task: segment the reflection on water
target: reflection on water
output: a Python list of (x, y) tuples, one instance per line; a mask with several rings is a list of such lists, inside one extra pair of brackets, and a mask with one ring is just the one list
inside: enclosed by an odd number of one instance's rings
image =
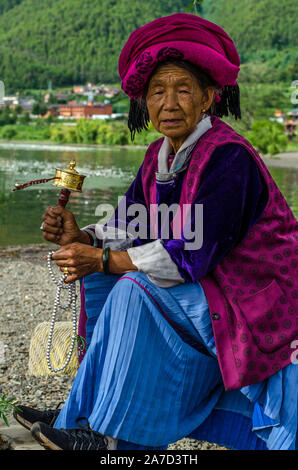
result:
[[(64, 168), (69, 166), (70, 159), (76, 160), (79, 173), (86, 175), (83, 188), (83, 193), (72, 193), (67, 207), (74, 213), (80, 226), (96, 223), (99, 219), (94, 215), (97, 205), (104, 202), (109, 203), (116, 207), (118, 200), (118, 196), (122, 196), (135, 176), (144, 156), (144, 149), (132, 149), (112, 148), (100, 149), (86, 148), (74, 149), (70, 147), (47, 147), (19, 145), (1, 145), (0, 147), (0, 246), (35, 243), (43, 242), (40, 230), (41, 216), (48, 205), (57, 205), (59, 190), (50, 183), (33, 186), (22, 191), (11, 192), (15, 183), (54, 176), (55, 168)], [(298, 215), (298, 204), (296, 192), (298, 176), (298, 171), (276, 168), (270, 168), (271, 173), (296, 216)]]

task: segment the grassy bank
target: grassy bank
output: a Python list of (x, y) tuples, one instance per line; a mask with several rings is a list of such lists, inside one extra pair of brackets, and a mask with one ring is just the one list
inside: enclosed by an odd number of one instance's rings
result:
[(39, 119), (39, 121), (31, 122), (24, 124), (10, 124), (0, 127), (0, 140), (7, 140), (37, 142), (45, 142), (81, 144), (116, 145), (148, 145), (161, 136), (150, 124), (148, 130), (136, 135), (132, 143), (129, 130), (125, 121), (112, 120), (100, 121), (81, 119), (75, 122), (68, 122), (64, 123), (58, 122), (50, 122), (45, 119)]
[[(125, 120), (113, 120), (99, 121), (82, 119), (75, 122), (48, 121), (47, 119), (40, 119), (25, 124), (19, 123), (5, 125), (0, 127), (0, 140), (10, 141), (41, 142), (75, 144), (116, 145), (126, 145), (147, 146), (152, 142), (162, 136), (149, 123), (149, 129), (142, 132), (140, 134), (136, 133), (134, 141), (131, 141), (130, 133)], [(258, 147), (258, 136), (254, 139), (250, 131), (246, 131), (243, 127), (243, 123), (239, 122), (226, 121), (238, 132), (249, 140), (254, 146)], [(289, 151), (298, 151), (298, 141), (289, 141), (283, 136), (283, 145), (278, 147), (275, 153)], [(263, 153), (267, 153), (264, 149), (260, 148)], [(270, 131), (266, 130), (267, 136)]]

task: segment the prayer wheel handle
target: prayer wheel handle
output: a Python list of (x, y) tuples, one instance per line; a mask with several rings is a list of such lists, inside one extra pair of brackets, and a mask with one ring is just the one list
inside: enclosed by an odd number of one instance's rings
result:
[(33, 185), (44, 183), (53, 180), (53, 185), (62, 188), (59, 195), (58, 204), (63, 207), (65, 207), (69, 199), (70, 193), (72, 191), (78, 192), (82, 192), (82, 187), (85, 176), (78, 173), (75, 169), (76, 161), (71, 160), (68, 168), (61, 170), (56, 168), (55, 176), (51, 178), (34, 180), (23, 184), (19, 183), (15, 183), (13, 191), (21, 190)]

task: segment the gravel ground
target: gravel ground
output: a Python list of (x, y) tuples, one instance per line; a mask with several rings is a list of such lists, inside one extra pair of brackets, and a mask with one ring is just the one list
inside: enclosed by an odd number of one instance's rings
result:
[[(4, 358), (0, 356), (0, 392), (14, 398), (18, 403), (45, 409), (55, 408), (59, 402), (66, 400), (71, 386), (72, 380), (65, 376), (56, 374), (43, 378), (28, 376), (28, 360), (31, 335), (37, 324), (50, 319), (56, 287), (50, 278), (47, 268), (46, 257), (49, 250), (56, 249), (54, 245), (32, 245), (23, 247), (21, 246), (0, 248), (0, 317), (1, 321), (0, 340), (0, 346), (4, 344)], [(175, 449), (226, 450), (216, 445), (191, 439), (183, 439), (169, 446), (169, 450)], [(63, 312), (63, 320), (71, 320), (71, 315)]]

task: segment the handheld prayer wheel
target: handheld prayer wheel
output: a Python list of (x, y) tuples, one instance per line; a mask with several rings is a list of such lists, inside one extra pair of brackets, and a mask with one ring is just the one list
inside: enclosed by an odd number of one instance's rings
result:
[[(57, 292), (52, 315), (48, 332), (48, 341), (46, 349), (46, 355), (45, 360), (49, 373), (58, 373), (65, 369), (70, 365), (71, 374), (76, 374), (76, 368), (73, 363), (74, 358), (73, 354), (76, 343), (80, 344), (84, 344), (84, 338), (77, 334), (76, 292), (75, 281), (71, 282), (69, 285), (63, 286), (63, 283), (69, 273), (66, 266), (63, 271), (64, 273), (61, 280), (57, 281), (53, 273), (50, 265), (51, 257), (53, 252), (49, 252), (48, 259), (48, 266), (52, 279), (57, 285)], [(35, 180), (23, 184), (15, 183), (13, 191), (20, 190), (33, 185), (53, 181), (53, 185), (61, 189), (59, 196), (58, 203), (60, 206), (65, 207), (69, 199), (71, 191), (78, 192), (82, 192), (82, 187), (85, 176), (78, 173), (75, 169), (76, 161), (71, 160), (68, 168), (62, 169), (56, 169), (55, 176), (51, 178)], [(69, 351), (62, 366), (60, 363), (53, 366), (51, 356), (52, 340), (56, 338), (56, 357), (62, 354), (64, 360), (65, 345), (57, 345), (57, 341), (59, 340), (59, 336), (55, 328), (56, 316), (58, 308), (65, 310), (71, 307), (73, 319), (71, 330), (69, 332), (72, 339)], [(60, 296), (62, 289), (68, 289), (68, 305), (60, 305)], [(32, 346), (31, 353), (31, 362), (36, 357), (36, 351)], [(40, 337), (35, 344), (40, 345)], [(40, 229), (43, 230), (43, 223)], [(75, 359), (78, 357), (75, 354)]]
[(69, 199), (71, 191), (78, 192), (82, 192), (82, 187), (85, 176), (79, 174), (75, 167), (76, 163), (73, 159), (69, 164), (69, 168), (62, 169), (56, 169), (54, 178), (34, 180), (27, 183), (22, 184), (16, 183), (13, 191), (20, 190), (33, 185), (38, 184), (45, 183), (49, 181), (53, 180), (53, 185), (62, 188), (59, 195), (58, 204), (63, 207), (65, 207)]

